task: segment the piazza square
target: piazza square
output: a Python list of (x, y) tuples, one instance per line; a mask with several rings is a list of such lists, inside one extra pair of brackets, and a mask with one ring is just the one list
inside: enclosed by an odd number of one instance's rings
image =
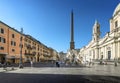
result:
[[(0, 7), (0, 8), (4, 8), (4, 12), (9, 12), (10, 14), (8, 15), (4, 14), (0, 14), (1, 18), (0, 25), (0, 79), (0, 83), (58, 83), (120, 83), (120, 25), (120, 4), (119, 0), (114, 2), (111, 0), (110, 3), (113, 3), (113, 5), (103, 1), (99, 2), (99, 3), (93, 0), (86, 1), (80, 0), (82, 1), (70, 1), (68, 5), (65, 5), (65, 3), (68, 3), (68, 0), (64, 1), (56, 0), (52, 0), (53, 4), (49, 1), (32, 1), (34, 0), (29, 1), (25, 1), (21, 2), (20, 0), (14, 2), (14, 0), (9, 3), (7, 1), (2, 1), (3, 4)], [(83, 24), (87, 26), (85, 27), (87, 28), (79, 29), (81, 21), (79, 24), (79, 17), (80, 12), (77, 10), (81, 8), (82, 12), (81, 13), (81, 19), (89, 20), (88, 22)], [(9, 18), (9, 15), (15, 17), (16, 17), (13, 21), (8, 19), (2, 21), (2, 17), (5, 15)], [(16, 28), (22, 23), (27, 27)], [(19, 9), (24, 13), (20, 15), (17, 13)], [(109, 20), (106, 16), (112, 10), (114, 11), (109, 15)], [(98, 16), (92, 12), (96, 10)], [(117, 4), (114, 10), (112, 6)], [(95, 9), (89, 11), (89, 7)], [(37, 11), (33, 15), (33, 10)], [(103, 13), (106, 15), (102, 18)], [(83, 15), (85, 15), (92, 17), (90, 18)], [(7, 3), (8, 7), (4, 7)], [(17, 21), (15, 19), (19, 19), (17, 25)], [(19, 21), (23, 18), (23, 22)], [(15, 24), (15, 28), (11, 27)], [(87, 35), (79, 35), (83, 33)], [(88, 34), (92, 34), (88, 38)], [(65, 9), (60, 11), (60, 8)], [(92, 18), (95, 18), (94, 23)], [(81, 25), (82, 28), (86, 26)], [(83, 7), (86, 10), (82, 10)], [(108, 23), (104, 21), (108, 20)], [(100, 9), (98, 8), (103, 5)], [(109, 10), (108, 13), (106, 10)], [(109, 5), (109, 9), (107, 9)], [(90, 28), (91, 26), (92, 24), (92, 28)], [(17, 14), (13, 13), (16, 12)], [(89, 14), (86, 13), (89, 12)], [(19, 1), (19, 6), (18, 4)], [(24, 8), (19, 8), (22, 7)], [(10, 10), (12, 11), (7, 11)]]

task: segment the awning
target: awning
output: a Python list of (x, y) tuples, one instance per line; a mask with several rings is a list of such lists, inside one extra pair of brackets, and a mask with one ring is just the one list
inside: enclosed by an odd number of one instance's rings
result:
[(0, 55), (7, 55), (9, 53), (0, 53)]

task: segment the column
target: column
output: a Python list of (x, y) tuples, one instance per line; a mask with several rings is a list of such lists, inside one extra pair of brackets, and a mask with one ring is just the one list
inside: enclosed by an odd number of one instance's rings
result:
[(96, 47), (94, 53), (94, 58), (97, 59), (96, 56), (97, 58), (97, 52)]
[(120, 56), (120, 40), (118, 43), (118, 59)]
[(99, 48), (99, 61), (101, 58), (101, 48)]
[(120, 62), (120, 41), (118, 41), (118, 62)]
[(114, 45), (116, 46), (114, 46), (115, 54), (115, 60), (117, 57), (117, 46), (115, 45), (117, 45), (116, 41)]
[(114, 42), (113, 44), (113, 48), (112, 52), (113, 50), (113, 55), (112, 56), (114, 60), (116, 57), (116, 42)]
[(98, 59), (99, 57), (99, 50), (96, 46), (95, 51), (95, 59)]
[(97, 47), (96, 51), (97, 49), (97, 57), (95, 58), (99, 59), (99, 48)]
[(105, 54), (106, 50), (105, 52), (105, 46), (103, 46), (103, 59), (106, 59), (105, 55), (106, 53)]
[(113, 60), (114, 58), (114, 54), (113, 43), (111, 43), (111, 56)]
[(95, 59), (95, 55), (94, 48), (92, 52), (93, 59)]

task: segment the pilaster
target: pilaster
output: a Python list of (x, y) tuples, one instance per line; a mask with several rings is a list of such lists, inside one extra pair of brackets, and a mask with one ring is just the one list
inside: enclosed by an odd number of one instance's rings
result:
[(120, 40), (118, 43), (118, 59), (120, 56)]

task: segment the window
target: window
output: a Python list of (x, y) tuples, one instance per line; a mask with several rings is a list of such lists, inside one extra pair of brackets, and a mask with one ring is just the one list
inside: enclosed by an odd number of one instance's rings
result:
[(0, 42), (5, 43), (6, 43), (6, 42), (5, 38), (0, 37)]
[(15, 52), (15, 49), (12, 49), (12, 52)]
[(4, 50), (4, 47), (1, 47), (1, 50)]
[(3, 49), (5, 48), (0, 46), (0, 50), (5, 50)]
[(118, 26), (118, 21), (115, 21), (115, 28), (119, 27)]
[(25, 41), (27, 42), (28, 41), (25, 37)]
[(16, 37), (14, 36), (16, 35), (12, 34), (12, 38)]
[(20, 41), (22, 41), (23, 37), (20, 37)]
[(16, 42), (12, 41), (11, 40), (11, 45), (14, 46), (16, 46)]
[(14, 42), (14, 46), (16, 46), (16, 42)]
[(11, 41), (11, 45), (14, 45), (14, 43), (15, 42)]
[(3, 39), (3, 43), (6, 43), (6, 41), (4, 37)]
[(0, 36), (0, 43), (2, 39)]
[(13, 41), (11, 41), (11, 45), (13, 45)]
[(4, 34), (4, 29), (1, 28), (0, 31), (0, 33)]

